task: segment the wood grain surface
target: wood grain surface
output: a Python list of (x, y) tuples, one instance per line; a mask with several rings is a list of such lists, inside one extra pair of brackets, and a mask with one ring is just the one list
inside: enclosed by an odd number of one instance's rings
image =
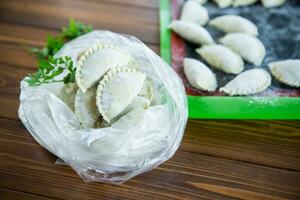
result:
[(67, 24), (69, 17), (91, 24), (96, 28), (107, 29), (117, 32), (134, 35), (138, 37), (157, 53), (159, 53), (159, 32), (158, 9), (159, 0), (54, 0), (0, 0), (0, 175), (0, 199), (36, 199), (40, 200), (59, 199), (158, 199), (260, 199), (264, 200), (273, 199), (300, 199), (300, 121), (267, 121), (225, 120), (189, 120), (181, 147), (172, 159), (153, 170), (134, 178), (122, 185), (113, 185), (97, 183), (85, 183), (71, 168), (54, 164), (56, 157), (38, 145), (23, 126), (18, 117), (17, 112), (19, 104), (19, 82), (27, 74), (36, 70), (36, 60), (26, 52), (26, 47), (30, 46), (43, 47), (46, 36), (50, 34), (57, 34), (61, 27)]

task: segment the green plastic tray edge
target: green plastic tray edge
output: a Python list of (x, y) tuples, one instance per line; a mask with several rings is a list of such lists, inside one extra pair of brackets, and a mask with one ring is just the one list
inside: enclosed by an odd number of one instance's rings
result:
[(171, 64), (171, 31), (167, 28), (169, 23), (171, 20), (171, 16), (170, 1), (168, 0), (161, 0), (160, 3), (160, 10), (159, 14), (160, 20), (160, 54), (163, 59), (169, 64)]
[[(198, 119), (284, 119), (288, 120), (295, 119), (300, 119), (300, 98), (286, 97), (208, 97), (188, 96), (189, 118)], [(170, 0), (160, 0), (160, 50), (161, 56), (167, 63), (171, 64), (171, 31), (167, 27), (171, 20), (171, 15)]]
[(300, 119), (300, 98), (292, 97), (229, 97), (204, 97), (188, 96), (189, 116), (190, 118), (219, 119)]

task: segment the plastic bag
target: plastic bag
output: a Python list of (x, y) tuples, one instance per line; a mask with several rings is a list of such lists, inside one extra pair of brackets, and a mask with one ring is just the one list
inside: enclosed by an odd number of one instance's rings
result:
[(69, 165), (86, 181), (96, 181), (114, 183), (121, 183), (137, 175), (152, 169), (170, 158), (178, 148), (183, 136), (187, 118), (187, 104), (183, 84), (172, 68), (151, 50), (135, 37), (113, 33), (108, 31), (97, 30), (75, 39), (66, 44), (55, 56), (70, 56), (75, 64), (79, 55), (94, 44), (100, 42), (115, 45), (127, 51), (133, 55), (142, 70), (152, 81), (154, 89), (154, 105), (147, 109), (136, 109), (123, 116), (109, 127), (97, 129), (82, 129), (78, 120), (72, 110), (61, 100), (56, 96), (63, 86), (62, 83), (45, 84), (37, 87), (28, 86), (25, 80), (21, 81), (19, 116), (25, 126), (38, 143)]

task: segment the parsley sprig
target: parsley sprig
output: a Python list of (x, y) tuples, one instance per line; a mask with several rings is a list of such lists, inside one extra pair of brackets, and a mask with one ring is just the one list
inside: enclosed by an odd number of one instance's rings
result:
[[(75, 73), (76, 69), (73, 64), (73, 62), (71, 58), (66, 56), (67, 57), (52, 58), (54, 57), (50, 56), (49, 55), (47, 63), (46, 61), (43, 65), (40, 65), (38, 71), (33, 74), (29, 75), (29, 79), (28, 77), (27, 82), (30, 86), (36, 86), (47, 83), (62, 82), (66, 84), (75, 81)], [(67, 74), (64, 78), (60, 79), (53, 79), (57, 76), (63, 73), (64, 71), (64, 70), (68, 70)]]
[[(27, 83), (31, 86), (38, 86), (42, 84), (45, 84), (57, 82), (64, 82), (65, 84), (75, 82), (75, 77), (76, 67), (74, 67), (73, 62), (71, 58), (67, 56), (63, 57), (54, 58), (54, 54), (58, 52), (66, 42), (80, 36), (93, 30), (92, 26), (83, 24), (83, 23), (73, 20), (75, 19), (70, 19), (68, 27), (62, 27), (62, 32), (57, 36), (48, 36), (46, 46), (42, 48), (29, 48), (28, 51), (32, 53), (37, 57), (38, 61), (38, 68), (37, 72), (28, 75), (27, 80), (26, 78)], [(57, 80), (56, 77), (64, 72), (65, 70), (67, 71), (66, 75), (61, 79)]]

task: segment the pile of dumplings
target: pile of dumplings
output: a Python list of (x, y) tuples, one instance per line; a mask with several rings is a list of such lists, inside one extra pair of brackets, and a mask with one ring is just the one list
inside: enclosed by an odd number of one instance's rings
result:
[[(220, 91), (231, 96), (240, 95), (252, 95), (266, 90), (271, 84), (271, 76), (268, 71), (260, 68), (266, 54), (266, 50), (264, 45), (261, 40), (257, 38), (259, 34), (257, 27), (254, 23), (247, 19), (237, 15), (225, 15), (217, 17), (209, 21), (209, 15), (207, 9), (200, 4), (205, 2), (205, 0), (188, 0), (183, 6), (180, 19), (172, 21), (169, 27), (176, 33), (184, 39), (201, 47), (196, 49), (196, 52), (212, 67), (225, 73), (238, 75), (224, 86), (219, 88), (217, 81), (216, 76), (206, 64), (196, 59), (189, 58), (185, 58), (183, 62), (184, 72), (191, 86), (198, 89), (211, 92), (216, 91), (218, 87)], [(287, 85), (294, 87), (300, 87), (300, 59), (286, 60), (268, 63), (269, 70), (274, 77), (279, 81)], [(256, 0), (214, 0), (219, 7), (238, 6), (242, 6), (249, 5), (256, 2)], [(227, 34), (219, 39), (217, 44), (208, 31), (203, 26), (206, 24)], [(285, 0), (262, 0), (264, 7), (272, 7), (282, 5)], [(244, 71), (244, 63), (245, 61), (257, 66), (252, 69)]]
[[(247, 6), (254, 4), (260, 0), (211, 0), (219, 6), (217, 7), (224, 8), (232, 6), (234, 7)], [(266, 6), (267, 8), (280, 6), (284, 4), (286, 0), (261, 0), (261, 2), (265, 8)], [(192, 0), (200, 4), (203, 4), (207, 2), (207, 0)]]
[(153, 96), (151, 80), (140, 70), (138, 65), (133, 56), (126, 51), (116, 46), (99, 43), (88, 49), (78, 58), (76, 74), (76, 83), (67, 84), (63, 87), (58, 96), (60, 98), (67, 104), (76, 115), (83, 128), (98, 128), (108, 126), (132, 110), (139, 108), (146, 109), (150, 106)]

